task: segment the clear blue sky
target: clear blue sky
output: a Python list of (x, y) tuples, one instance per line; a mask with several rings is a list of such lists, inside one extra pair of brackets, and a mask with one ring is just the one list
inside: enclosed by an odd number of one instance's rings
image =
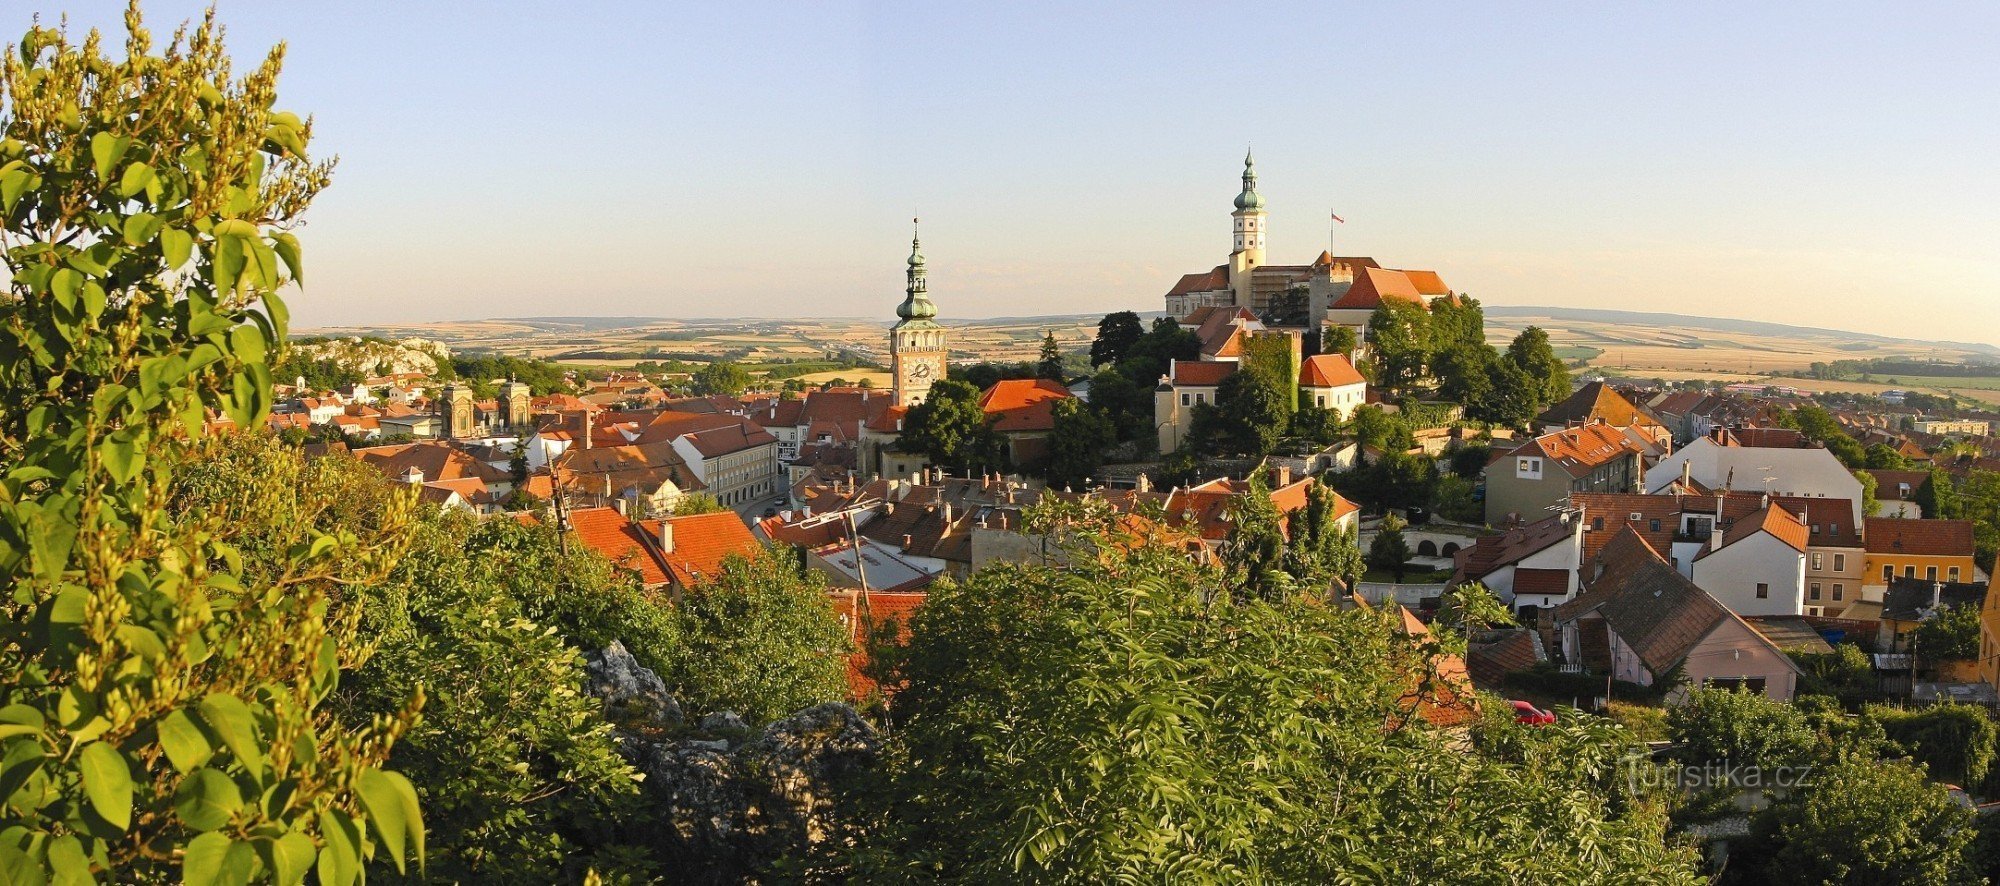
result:
[[(924, 4), (222, 2), (232, 48), (246, 64), (279, 38), (291, 44), (280, 104), (317, 117), (316, 149), (341, 155), (341, 167), (303, 232), (313, 285), (293, 301), (300, 325), (539, 315), (884, 316), (900, 298), (910, 215), (922, 214), (934, 296), (948, 317), (1156, 309), (1176, 276), (1224, 261), (1241, 153), (1253, 143), (1271, 216), (1271, 261), (1304, 262), (1326, 246), (1329, 209), (1344, 216), (1337, 251), (1440, 272), (1448, 283), (1487, 302), (1671, 311), (2000, 344), (2000, 59), (2000, 7), (1992, 4), (1153, 4)], [(32, 0), (8, 5), (17, 30), (37, 8), (87, 26), (116, 24), (116, 0)], [(154, 0), (146, 5), (156, 31), (200, 12), (201, 2)]]

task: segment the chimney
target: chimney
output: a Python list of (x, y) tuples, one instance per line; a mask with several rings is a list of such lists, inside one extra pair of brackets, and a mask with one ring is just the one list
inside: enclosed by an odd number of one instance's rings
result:
[(1292, 471), (1290, 466), (1286, 465), (1281, 465), (1277, 467), (1277, 486), (1282, 487), (1290, 485), (1292, 481)]
[(1760, 499), (1760, 509), (1768, 508), (1770, 504), (1770, 494), (1767, 492), (1763, 493)]
[(1691, 460), (1683, 461), (1682, 479), (1681, 481), (1684, 488), (1691, 489)]
[(913, 542), (913, 538), (911, 534), (904, 534), (902, 537), (902, 548), (906, 551), (910, 548)]
[(942, 514), (944, 523), (948, 532), (954, 516), (952, 503), (946, 502), (943, 506)]
[(1941, 604), (1942, 583), (1934, 583), (1932, 596), (1931, 607), (1934, 610), (1938, 609)]
[(664, 553), (674, 553), (674, 528), (671, 520), (663, 518), (660, 522), (658, 542)]
[(590, 410), (584, 409), (582, 419), (582, 439), (578, 445), (585, 450), (592, 449), (593, 425), (593, 417)]
[(1135, 486), (1135, 491), (1143, 493), (1150, 492), (1152, 488), (1149, 477), (1142, 471), (1136, 479)]

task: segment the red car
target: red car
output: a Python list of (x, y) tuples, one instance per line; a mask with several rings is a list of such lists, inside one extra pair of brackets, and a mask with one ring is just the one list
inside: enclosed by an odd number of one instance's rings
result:
[(1550, 725), (1556, 723), (1557, 719), (1554, 713), (1537, 708), (1528, 702), (1515, 699), (1512, 703), (1515, 711), (1517, 723), (1521, 725), (1537, 726)]

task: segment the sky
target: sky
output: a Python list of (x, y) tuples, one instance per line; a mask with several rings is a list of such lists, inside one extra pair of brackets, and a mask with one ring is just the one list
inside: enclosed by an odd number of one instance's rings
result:
[[(1242, 154), (1253, 146), (1269, 213), (1269, 261), (1303, 264), (1324, 249), (1427, 270), (1485, 303), (1660, 311), (1839, 328), (1901, 337), (2000, 344), (2000, 53), (2000, 5), (1985, 3), (1220, 4), (500, 2), (216, 2), (243, 68), (281, 39), (289, 46), (279, 105), (315, 119), (314, 153), (339, 155), (339, 168), (302, 229), (310, 285), (291, 299), (296, 327), (579, 315), (681, 317), (894, 316), (913, 217), (920, 216), (933, 296), (945, 318), (1157, 310), (1176, 278), (1226, 261)], [(24, 30), (32, 13), (115, 29), (123, 0), (11, 0), (0, 22)], [(162, 35), (206, 6), (202, 0), (148, 0), (148, 22)]]

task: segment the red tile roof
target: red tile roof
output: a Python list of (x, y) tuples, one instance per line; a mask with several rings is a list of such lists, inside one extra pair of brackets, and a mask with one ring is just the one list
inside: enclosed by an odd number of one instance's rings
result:
[(1537, 422), (1544, 425), (1582, 424), (1597, 421), (1616, 427), (1661, 427), (1662, 425), (1644, 410), (1602, 381), (1587, 384), (1562, 402), (1553, 406), (1536, 418)]
[(573, 535), (581, 544), (603, 556), (613, 564), (634, 571), (646, 585), (661, 585), (669, 581), (669, 574), (652, 549), (646, 544), (641, 531), (624, 515), (609, 507), (571, 509), (568, 516)]
[(1013, 379), (999, 381), (983, 393), (979, 403), (982, 410), (991, 419), (994, 430), (1002, 433), (1051, 430), (1053, 426), (1052, 406), (1055, 401), (1074, 398), (1071, 392), (1058, 381), (1046, 379)]
[(761, 546), (739, 516), (730, 510), (712, 513), (639, 521), (636, 528), (647, 537), (650, 546), (658, 548), (662, 523), (672, 526), (673, 546), (671, 550), (659, 549), (655, 553), (675, 582), (685, 587), (692, 587), (705, 577), (712, 577), (720, 572), (724, 559), (732, 555), (755, 557), (761, 550)]
[(1561, 596), (1568, 592), (1569, 571), (1561, 569), (1533, 568), (1520, 567), (1515, 570), (1513, 591), (1516, 595), (1525, 594), (1552, 595)]
[(866, 606), (869, 619), (865, 620), (857, 616), (860, 595), (858, 591), (837, 589), (828, 591), (836, 613), (849, 631), (854, 648), (848, 659), (848, 680), (851, 698), (862, 701), (880, 691), (889, 692), (894, 689), (884, 689), (863, 673), (868, 662), (867, 645), (870, 639), (870, 620), (876, 625), (894, 623), (897, 643), (903, 642), (909, 635), (910, 620), (927, 598), (926, 592), (868, 592)]
[(1197, 361), (1174, 360), (1171, 365), (1170, 376), (1172, 386), (1207, 387), (1217, 386), (1238, 368), (1238, 364), (1233, 362)]
[(1168, 296), (1199, 292), (1205, 292), (1229, 289), (1228, 265), (1219, 265), (1207, 272), (1183, 275), (1168, 292)]
[(1759, 533), (1767, 533), (1802, 553), (1806, 550), (1809, 539), (1808, 529), (1798, 518), (1775, 502), (1756, 514), (1744, 519), (1738, 519), (1725, 533), (1719, 546), (1704, 551), (1696, 559), (1700, 559)]
[(1511, 455), (1540, 454), (1573, 476), (1587, 476), (1598, 467), (1639, 452), (1638, 447), (1620, 431), (1608, 425), (1594, 424), (1564, 430), (1536, 437), (1514, 450)]
[(444, 441), (425, 441), (413, 443), (369, 447), (353, 449), (352, 454), (358, 459), (377, 468), (392, 479), (401, 480), (412, 467), (421, 472), (425, 481), (446, 480), (474, 477), (490, 481), (504, 481), (508, 473), (485, 463)]
[(1961, 557), (1972, 558), (1975, 550), (1972, 520), (1904, 519), (1869, 517), (1865, 521), (1866, 548), (1867, 552), (1880, 554)]
[(1326, 388), (1366, 383), (1363, 378), (1345, 356), (1336, 354), (1320, 354), (1306, 359), (1301, 369), (1300, 381), (1301, 387)]
[(1409, 276), (1402, 271), (1370, 267), (1355, 268), (1353, 285), (1329, 307), (1342, 310), (1371, 310), (1381, 305), (1385, 299), (1397, 299), (1421, 305), (1425, 304), (1423, 294)]

